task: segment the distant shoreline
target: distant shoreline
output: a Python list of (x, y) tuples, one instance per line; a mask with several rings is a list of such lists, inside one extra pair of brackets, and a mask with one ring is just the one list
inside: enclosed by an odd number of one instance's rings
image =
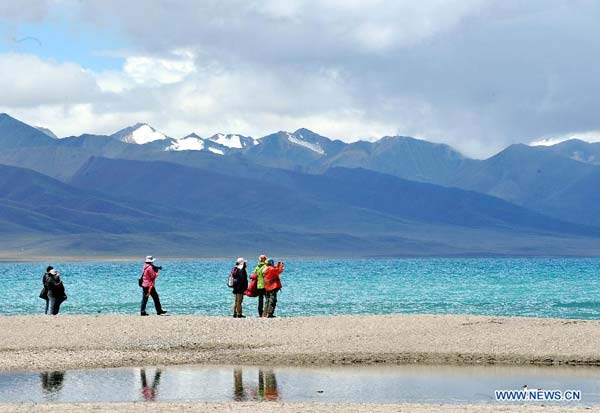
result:
[[(0, 257), (0, 264), (15, 263), (41, 263), (64, 262), (136, 262), (143, 262), (143, 257), (136, 256), (126, 257), (105, 256), (101, 257), (93, 256), (49, 256), (47, 257), (17, 257)], [(160, 261), (208, 261), (231, 260), (231, 257), (208, 257), (204, 258), (184, 257), (161, 257)]]
[[(98, 316), (66, 315), (56, 317), (29, 315), (29, 316), (0, 316), (0, 371), (29, 371), (158, 365), (203, 364), (310, 366), (382, 364), (479, 364), (600, 365), (600, 321), (563, 319), (453, 315), (392, 315), (300, 317), (268, 319), (251, 318), (243, 319), (201, 316), (142, 317), (130, 315), (104, 315)], [(39, 332), (54, 331), (50, 336)]]
[[(377, 259), (381, 260), (388, 259), (600, 259), (600, 253), (597, 255), (505, 255), (501, 254), (487, 255), (468, 254), (458, 255), (407, 255), (385, 256), (292, 256), (284, 254), (274, 254), (274, 256), (289, 260), (342, 260), (365, 259)], [(76, 263), (85, 262), (142, 262), (144, 257), (136, 256), (68, 256), (4, 257), (0, 256), (0, 264), (21, 263), (49, 263), (60, 262), (65, 263), (72, 262)], [(157, 256), (162, 261), (230, 261), (240, 256), (235, 254), (230, 256), (216, 257), (179, 257)], [(251, 261), (253, 256), (246, 254), (241, 254)]]

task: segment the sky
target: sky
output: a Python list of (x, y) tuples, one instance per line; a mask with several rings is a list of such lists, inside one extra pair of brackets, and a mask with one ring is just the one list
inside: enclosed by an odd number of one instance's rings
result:
[(513, 143), (530, 142), (550, 143), (574, 137), (600, 142), (600, 76), (596, 75), (600, 62), (600, 2), (583, 0), (460, 0), (198, 0), (90, 1), (64, 0), (7, 0), (0, 3), (0, 110), (32, 125), (47, 127), (60, 137), (85, 133), (108, 134), (142, 121), (175, 138), (194, 132), (203, 137), (219, 132), (259, 137), (281, 130), (293, 131), (303, 127), (329, 137), (345, 141), (374, 140), (384, 136), (403, 135), (449, 144), (470, 157), (485, 158)]

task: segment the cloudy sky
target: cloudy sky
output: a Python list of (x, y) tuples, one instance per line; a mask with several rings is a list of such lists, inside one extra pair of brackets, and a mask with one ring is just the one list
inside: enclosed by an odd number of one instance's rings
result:
[(399, 134), (450, 144), (472, 157), (486, 157), (510, 144), (575, 136), (600, 141), (600, 75), (600, 1), (502, 0), (388, 0), (147, 0), (141, 1), (9, 0), (0, 2), (0, 110), (31, 124), (48, 127), (60, 136), (112, 132), (138, 122), (146, 122), (170, 136), (179, 137), (194, 132), (204, 137), (220, 132), (260, 136), (279, 130), (295, 130), (303, 126), (328, 137), (350, 141)]

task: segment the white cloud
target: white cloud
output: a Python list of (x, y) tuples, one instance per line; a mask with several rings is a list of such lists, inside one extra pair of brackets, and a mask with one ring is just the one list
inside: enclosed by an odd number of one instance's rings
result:
[(153, 56), (135, 55), (124, 57), (125, 61), (120, 71), (113, 70), (103, 71), (97, 74), (97, 79), (99, 87), (104, 91), (118, 93), (140, 86), (156, 86), (180, 82), (196, 71), (194, 55), (192, 52), (184, 50), (175, 50), (169, 58), (165, 58)]
[(142, 84), (148, 83), (153, 84), (167, 84), (179, 82), (195, 71), (194, 56), (191, 52), (177, 50), (173, 52), (173, 58), (157, 58), (149, 56), (137, 56), (127, 57), (123, 68), (126, 75), (137, 83)]
[(35, 106), (49, 104), (75, 104), (92, 101), (100, 95), (93, 73), (74, 63), (59, 63), (48, 60), (43, 60), (35, 56), (9, 53), (10, 54), (0, 54), (0, 91), (0, 105), (10, 107)]
[(576, 139), (592, 143), (596, 142), (600, 142), (600, 130), (595, 131), (591, 131), (579, 133), (570, 133), (565, 135), (552, 137), (548, 137), (536, 140), (530, 143), (531, 146), (550, 146), (572, 139)]
[(4, 1), (0, 2), (0, 19), (12, 22), (14, 23), (24, 21), (29, 22), (42, 20), (48, 13), (50, 7), (57, 2), (54, 0), (20, 0), (18, 1)]
[[(94, 24), (125, 37), (128, 49), (116, 53), (124, 60), (120, 69), (93, 73), (77, 63), (61, 63), (24, 55), (0, 55), (1, 87), (0, 106), (10, 113), (27, 115), (22, 119), (56, 130), (58, 134), (107, 133), (137, 122), (147, 122), (170, 136), (182, 136), (194, 131), (206, 136), (218, 131), (258, 136), (278, 130), (306, 127), (332, 137), (350, 140), (400, 134), (451, 144), (468, 155), (485, 157), (514, 142), (573, 136), (573, 131), (600, 130), (596, 109), (600, 104), (600, 80), (590, 68), (600, 65), (595, 39), (600, 36), (600, 6), (592, 2), (484, 0), (441, 1), (367, 0), (229, 0), (207, 0), (202, 2), (146, 0), (143, 6), (146, 13), (140, 18), (140, 2), (105, 1), (77, 3), (72, 15), (94, 28)], [(42, 6), (27, 19), (43, 18), (45, 12)]]

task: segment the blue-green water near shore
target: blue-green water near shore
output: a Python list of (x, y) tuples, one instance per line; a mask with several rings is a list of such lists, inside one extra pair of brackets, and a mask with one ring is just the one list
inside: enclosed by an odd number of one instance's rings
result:
[[(600, 259), (530, 259), (486, 258), (460, 259), (433, 258), (425, 259), (288, 260), (282, 278), (284, 287), (280, 294), (277, 312), (279, 316), (417, 313), (496, 315), (600, 319)], [(135, 262), (76, 262), (53, 263), (62, 274), (68, 297), (61, 310), (64, 314), (138, 314), (141, 290), (136, 284), (143, 264)], [(171, 261), (159, 263), (164, 267), (157, 285), (164, 307), (174, 314), (230, 315), (232, 295), (226, 283), (232, 261)], [(44, 301), (38, 298), (46, 263), (0, 263), (0, 282), (2, 286), (0, 297), (0, 315), (43, 313)], [(244, 298), (244, 311), (249, 315), (255, 315), (256, 298)]]

